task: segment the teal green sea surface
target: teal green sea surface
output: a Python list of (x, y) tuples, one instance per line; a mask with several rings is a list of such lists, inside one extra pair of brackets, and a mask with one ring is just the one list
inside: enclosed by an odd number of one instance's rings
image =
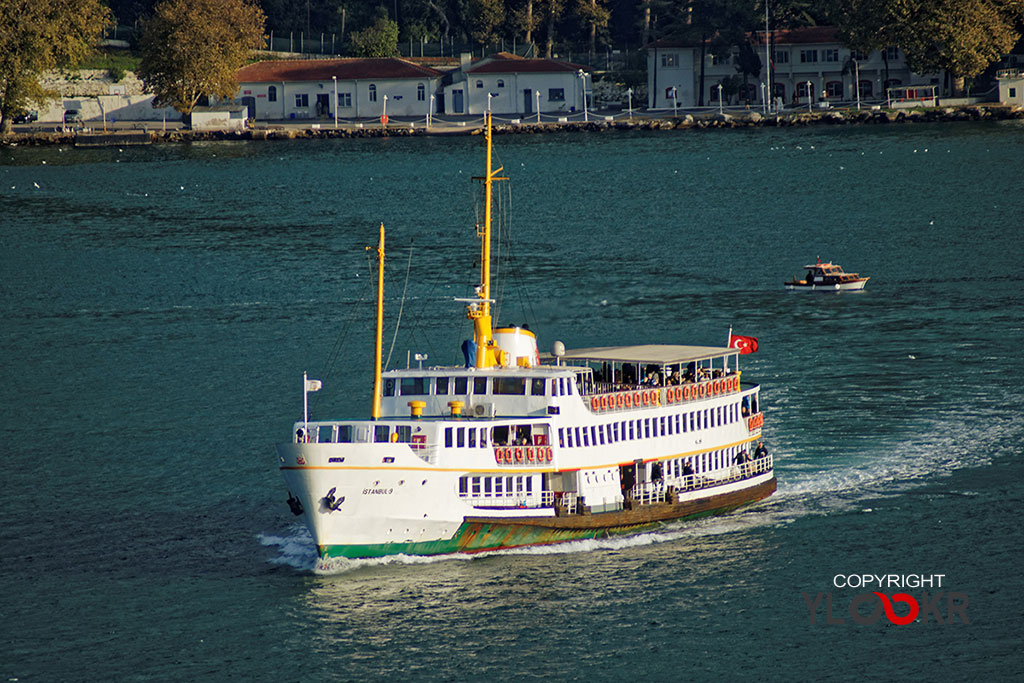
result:
[[(651, 342), (725, 345), (728, 331), (760, 338), (760, 352), (743, 358), (744, 381), (761, 381), (767, 443), (775, 457), (779, 491), (767, 501), (727, 516), (674, 524), (646, 535), (466, 557), (347, 561), (318, 569), (310, 538), (289, 512), (274, 450), (302, 412), (302, 372), (325, 381), (310, 408), (318, 418), (367, 416), (371, 378), (373, 276), (366, 251), (382, 221), (388, 230), (386, 353), (392, 368), (419, 352), (432, 363), (457, 363), (470, 327), (459, 302), (476, 285), (480, 199), (472, 178), (484, 172), (480, 137), (223, 143), (91, 149), (0, 147), (0, 408), (4, 436), (0, 544), (0, 679), (24, 681), (712, 680), (1022, 679), (1021, 644), (1024, 372), (1019, 353), (1024, 334), (1024, 125), (1010, 122), (718, 131), (497, 136), (497, 155), (511, 181), (499, 193), (505, 237), (497, 265), (498, 322), (529, 323), (543, 349)], [(819, 256), (871, 277), (864, 293), (786, 293), (781, 284)], [(883, 615), (873, 591), (909, 594), (923, 606), (917, 621), (898, 626)], [(929, 587), (850, 586), (849, 576), (943, 576)]]

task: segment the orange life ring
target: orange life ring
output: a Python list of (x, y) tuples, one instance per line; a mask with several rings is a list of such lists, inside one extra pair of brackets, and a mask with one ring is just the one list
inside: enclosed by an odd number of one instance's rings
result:
[(674, 402), (674, 393), (671, 387), (666, 392), (666, 399), (667, 403), (671, 403), (670, 404)]
[(504, 459), (506, 463), (511, 464), (513, 461), (513, 452), (511, 448), (506, 447), (502, 450), (504, 450)]
[(651, 398), (651, 405), (656, 406), (660, 405), (660, 390), (654, 389), (656, 390), (650, 390)]
[(627, 392), (624, 395), (624, 404), (626, 408), (631, 408), (633, 404), (633, 398), (631, 393)]
[(616, 397), (616, 406), (620, 409), (624, 407), (624, 403), (625, 399), (623, 393), (618, 393)]
[(553, 451), (551, 447), (545, 447), (545, 456), (548, 463), (552, 462), (553, 458)]
[(638, 391), (634, 393), (634, 406), (639, 407), (641, 404), (642, 394), (643, 393)]
[(598, 411), (600, 406), (599, 397), (595, 395), (592, 399), (592, 410), (596, 412), (597, 411)]
[(673, 391), (675, 397), (675, 401), (679, 403), (682, 399), (682, 394), (683, 392), (682, 387), (676, 386)]
[(522, 463), (524, 460), (523, 450), (520, 446), (514, 449), (514, 455), (516, 463)]
[(503, 460), (503, 456), (502, 452), (500, 448), (495, 448), (495, 455), (496, 463), (498, 464), (502, 464)]
[(691, 385), (685, 385), (682, 389), (682, 393), (684, 401), (689, 401), (691, 398)]
[(526, 460), (532, 464), (535, 460), (535, 455), (533, 447), (526, 447)]
[(707, 394), (707, 384), (703, 382), (699, 384), (698, 383), (697, 388), (698, 398), (705, 398)]
[(721, 380), (713, 380), (712, 385), (712, 389), (713, 395), (719, 395), (721, 392)]
[(650, 404), (650, 392), (646, 391), (642, 391), (642, 402), (644, 406), (646, 406)]

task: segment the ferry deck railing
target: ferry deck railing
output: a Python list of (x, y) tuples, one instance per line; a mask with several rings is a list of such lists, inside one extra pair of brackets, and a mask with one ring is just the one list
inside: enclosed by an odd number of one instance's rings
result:
[(706, 489), (753, 477), (772, 470), (774, 460), (770, 454), (765, 457), (704, 474), (691, 474), (638, 484), (632, 487), (631, 492), (632, 500), (637, 504), (646, 505), (667, 501), (670, 488), (676, 491), (689, 491)]

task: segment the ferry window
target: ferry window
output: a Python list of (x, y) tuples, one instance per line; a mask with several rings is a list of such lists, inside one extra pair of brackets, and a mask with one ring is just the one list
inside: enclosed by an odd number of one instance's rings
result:
[(396, 431), (398, 438), (398, 442), (405, 443), (410, 443), (412, 434), (412, 426), (397, 426)]
[(456, 447), (465, 447), (465, 428), (459, 427), (456, 431)]
[(390, 426), (386, 425), (379, 425), (374, 427), (374, 441), (380, 443), (384, 443), (389, 441), (390, 433)]
[(696, 428), (695, 414), (700, 412), (696, 411), (689, 413), (689, 431), (695, 431), (697, 427)]
[(724, 424), (723, 407), (719, 406), (718, 409), (718, 426), (720, 426)]
[(425, 378), (421, 377), (405, 377), (401, 379), (401, 395), (405, 396), (414, 395), (426, 395)]
[(651, 420), (648, 418), (644, 420), (644, 438), (651, 438)]
[(526, 477), (526, 481), (525, 482), (526, 486), (526, 490), (527, 494), (532, 493), (532, 483), (533, 477)]
[(464, 377), (456, 377), (454, 382), (455, 394), (458, 395), (463, 395), (468, 393), (468, 378)]
[(601, 425), (598, 429), (600, 444), (603, 445), (606, 443), (605, 425)]
[(486, 435), (487, 435), (487, 428), (480, 428), (479, 437), (479, 447), (486, 447), (487, 443)]
[(664, 436), (667, 432), (666, 427), (666, 417), (662, 415), (659, 419), (660, 427), (660, 435)]
[(535, 396), (542, 396), (546, 394), (546, 379), (533, 379), (532, 381), (531, 394)]
[[(496, 377), (494, 381), (493, 393), (497, 395), (525, 395), (526, 391), (526, 383), (525, 379), (518, 378)], [(474, 392), (483, 394), (486, 390), (486, 378), (476, 378)], [(481, 389), (480, 380), (484, 382)]]
[(519, 475), (516, 479), (516, 489), (517, 493), (522, 493), (523, 489), (523, 477)]
[(628, 436), (629, 440), (635, 440), (635, 421), (628, 421)]
[(752, 413), (755, 414), (759, 412), (758, 405), (758, 399), (756, 394), (751, 395), (751, 399)]
[(503, 493), (503, 477), (496, 477), (494, 480), (494, 494), (497, 496), (501, 496)]
[(348, 443), (352, 442), (352, 427), (349, 425), (340, 425), (338, 428), (338, 442), (344, 443)]
[(474, 388), (473, 393), (476, 395), (483, 395), (487, 393), (487, 377), (478, 377), (474, 379)]
[(449, 448), (453, 446), (453, 428), (449, 427), (445, 429), (445, 446)]
[(584, 447), (588, 447), (590, 444), (589, 431), (585, 426), (582, 430), (583, 440), (582, 442)]
[(565, 439), (564, 428), (559, 428), (558, 432), (559, 442), (559, 447), (564, 448), (565, 446)]
[(511, 496), (513, 493), (513, 477), (509, 476), (505, 478), (505, 491), (507, 496)]
[(471, 481), (472, 485), (471, 491), (474, 496), (478, 496), (480, 493), (480, 477), (472, 477)]
[(619, 429), (619, 423), (612, 423), (611, 439), (610, 439), (613, 443), (618, 441)]
[(468, 431), (468, 446), (472, 448), (476, 448), (476, 429), (470, 428)]
[(592, 425), (590, 429), (591, 437), (591, 443), (596, 446), (599, 442), (598, 443), (597, 427)]
[(579, 427), (575, 427), (575, 442), (577, 447), (582, 447), (583, 443), (581, 436), (581, 431)]
[(492, 491), (492, 480), (490, 477), (486, 477), (483, 482), (484, 484), (484, 495), (490, 495)]
[(333, 436), (334, 426), (321, 426), (318, 431), (318, 435), (317, 440), (320, 443), (329, 443), (333, 441)]
[(384, 383), (384, 396), (395, 396), (395, 379), (386, 379)]
[(492, 429), (491, 442), (496, 445), (510, 445), (510, 430), (508, 426), (499, 426)]
[(437, 377), (436, 380), (436, 388), (435, 393), (438, 395), (447, 395), (449, 387), (449, 377)]
[(459, 480), (459, 495), (463, 497), (467, 495), (468, 491), (468, 481), (466, 477), (461, 477)]
[(667, 433), (670, 435), (674, 434), (674, 426), (675, 416), (668, 416), (667, 421)]

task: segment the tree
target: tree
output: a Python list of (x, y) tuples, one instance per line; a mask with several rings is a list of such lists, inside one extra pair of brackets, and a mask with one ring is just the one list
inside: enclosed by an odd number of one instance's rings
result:
[(470, 35), (474, 42), (483, 45), (495, 42), (498, 38), (498, 31), (505, 19), (505, 8), (503, 0), (469, 0), (469, 29)]
[(30, 105), (55, 95), (39, 85), (38, 77), (46, 70), (76, 65), (99, 40), (101, 32), (109, 20), (109, 10), (97, 0), (0, 0), (0, 101), (0, 133), (9, 133), (12, 128), (12, 118)]
[(592, 59), (596, 51), (597, 32), (607, 29), (612, 13), (604, 6), (603, 0), (577, 0), (576, 13), (588, 28), (589, 32), (588, 40), (589, 44), (589, 53)]
[(398, 53), (397, 47), (399, 31), (397, 23), (381, 16), (372, 26), (352, 34), (351, 38), (355, 56), (376, 58), (391, 57)]
[(247, 0), (165, 0), (154, 8), (154, 15), (144, 23), (140, 43), (141, 60), (138, 73), (147, 90), (155, 94), (154, 106), (171, 106), (184, 115), (190, 115), (203, 96), (215, 96), (222, 99), (233, 98), (238, 89), (236, 73), (251, 57), (254, 50), (264, 46), (264, 15), (261, 9)]

